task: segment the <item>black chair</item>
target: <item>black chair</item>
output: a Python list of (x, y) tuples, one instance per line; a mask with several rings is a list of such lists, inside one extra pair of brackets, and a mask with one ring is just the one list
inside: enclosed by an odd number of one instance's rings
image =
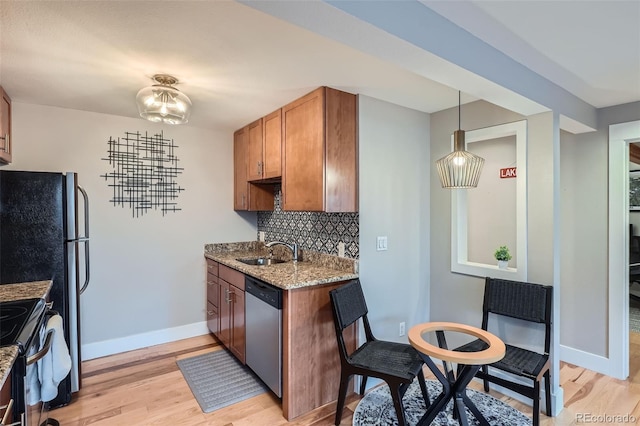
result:
[[(505, 280), (486, 277), (483, 307), (482, 329), (487, 330), (489, 314), (501, 315), (535, 323), (544, 324), (544, 353), (539, 353), (505, 343), (506, 347), (505, 357), (501, 360), (488, 366), (483, 366), (475, 376), (483, 380), (485, 391), (489, 391), (489, 382), (497, 384), (532, 399), (533, 403), (533, 426), (539, 426), (540, 398), (540, 384), (544, 376), (545, 383), (546, 403), (546, 416), (551, 416), (550, 362), (549, 358), (551, 331), (552, 291), (554, 287), (530, 283)], [(490, 367), (533, 381), (531, 387), (490, 373)], [(454, 350), (459, 351), (472, 352), (486, 349), (486, 344), (480, 340), (475, 340)]]
[[(364, 394), (367, 377), (375, 377), (383, 380), (388, 384), (396, 412), (399, 426), (404, 426), (406, 421), (402, 404), (402, 399), (407, 389), (417, 375), (421, 390), (427, 406), (429, 406), (429, 399), (422, 368), (424, 363), (417, 351), (408, 344), (376, 340), (372, 333), (367, 316), (368, 312), (363, 292), (359, 280), (354, 280), (329, 292), (330, 296), (341, 364), (341, 375), (335, 420), (335, 424), (339, 426), (341, 418), (348, 386), (352, 375), (362, 375), (362, 382), (360, 388), (360, 394)], [(342, 331), (361, 318), (366, 336), (366, 341), (352, 353), (348, 353)]]

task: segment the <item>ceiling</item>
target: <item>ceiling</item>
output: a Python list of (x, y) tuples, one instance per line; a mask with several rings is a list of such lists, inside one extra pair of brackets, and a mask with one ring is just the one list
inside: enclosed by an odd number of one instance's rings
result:
[[(478, 77), (432, 55), (420, 55), (415, 45), (394, 51), (384, 50), (385, 42), (396, 42), (396, 35), (376, 30), (375, 37), (367, 38), (371, 25), (338, 10), (331, 21), (322, 22), (314, 10), (338, 9), (329, 2), (264, 2), (259, 6), (278, 8), (282, 13), (265, 13), (249, 1), (0, 1), (0, 82), (15, 102), (39, 104), (136, 118), (135, 96), (138, 90), (151, 84), (151, 76), (158, 73), (172, 74), (180, 80), (178, 88), (187, 94), (194, 104), (189, 126), (233, 130), (322, 85), (362, 94), (430, 113), (457, 105), (457, 90), (463, 90), (463, 103), (480, 98), (516, 110), (523, 104), (522, 113), (549, 109), (493, 82)], [(595, 108), (640, 100), (640, 1), (427, 1), (420, 2), (474, 36)], [(349, 42), (331, 35), (351, 29)], [(303, 20), (325, 30), (313, 31), (298, 25)], [(331, 29), (339, 21), (343, 27)]]

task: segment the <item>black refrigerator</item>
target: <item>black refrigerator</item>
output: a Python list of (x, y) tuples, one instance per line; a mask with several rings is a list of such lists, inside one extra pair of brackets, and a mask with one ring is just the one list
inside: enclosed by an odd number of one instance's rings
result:
[[(80, 390), (80, 295), (89, 284), (88, 199), (84, 190), (80, 187), (75, 173), (32, 172), (26, 171), (0, 171), (0, 284), (6, 284), (46, 280), (54, 281), (49, 295), (54, 309), (62, 316), (65, 336), (72, 360), (72, 369), (68, 376), (60, 383), (57, 397), (49, 403), (50, 409), (69, 404), (72, 393)], [(84, 235), (80, 235), (79, 227), (82, 227)]]

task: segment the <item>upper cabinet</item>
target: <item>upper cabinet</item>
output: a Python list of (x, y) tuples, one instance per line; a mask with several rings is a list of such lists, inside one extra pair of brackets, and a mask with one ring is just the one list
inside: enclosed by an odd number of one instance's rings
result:
[(263, 156), (263, 120), (262, 118), (252, 123), (247, 126), (248, 149), (247, 154), (247, 180), (250, 181), (261, 180), (263, 175), (263, 163), (264, 165)]
[(281, 165), (282, 139), (281, 116), (281, 109), (278, 110), (248, 125), (248, 181), (280, 180), (282, 173)]
[(11, 163), (12, 159), (11, 130), (11, 100), (7, 93), (0, 87), (1, 102), (0, 109), (0, 163)]
[(248, 182), (249, 168), (249, 148), (251, 129), (252, 124), (238, 130), (234, 134), (234, 210), (249, 210), (253, 211), (262, 210), (274, 210), (274, 190), (273, 185), (261, 185)]
[(325, 87), (321, 87), (282, 108), (283, 166), (282, 188), (283, 210), (298, 211), (352, 212), (358, 211), (357, 150), (357, 136), (356, 95)]
[(262, 169), (263, 175), (263, 179), (274, 179), (282, 177), (282, 127), (281, 114), (282, 110), (279, 109), (263, 118), (263, 165)]
[(282, 181), (282, 210), (293, 211), (358, 212), (357, 131), (356, 95), (325, 87), (320, 87), (307, 95), (236, 131), (234, 136), (235, 180), (235, 210), (273, 210), (273, 183)]

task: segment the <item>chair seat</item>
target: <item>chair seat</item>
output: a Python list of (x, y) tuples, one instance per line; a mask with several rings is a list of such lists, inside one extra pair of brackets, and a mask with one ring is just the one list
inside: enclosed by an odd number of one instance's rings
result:
[(349, 357), (352, 365), (377, 372), (386, 375), (393, 375), (404, 379), (410, 382), (414, 379), (421, 369), (424, 362), (416, 350), (411, 345), (393, 342), (375, 340), (366, 343), (361, 346)]
[[(501, 360), (489, 365), (489, 366), (521, 376), (535, 379), (538, 375), (548, 360), (548, 355), (541, 354), (528, 350), (506, 344), (506, 348), (505, 357)], [(455, 351), (466, 352), (474, 352), (486, 349), (489, 346), (483, 341), (478, 339), (455, 349)]]

